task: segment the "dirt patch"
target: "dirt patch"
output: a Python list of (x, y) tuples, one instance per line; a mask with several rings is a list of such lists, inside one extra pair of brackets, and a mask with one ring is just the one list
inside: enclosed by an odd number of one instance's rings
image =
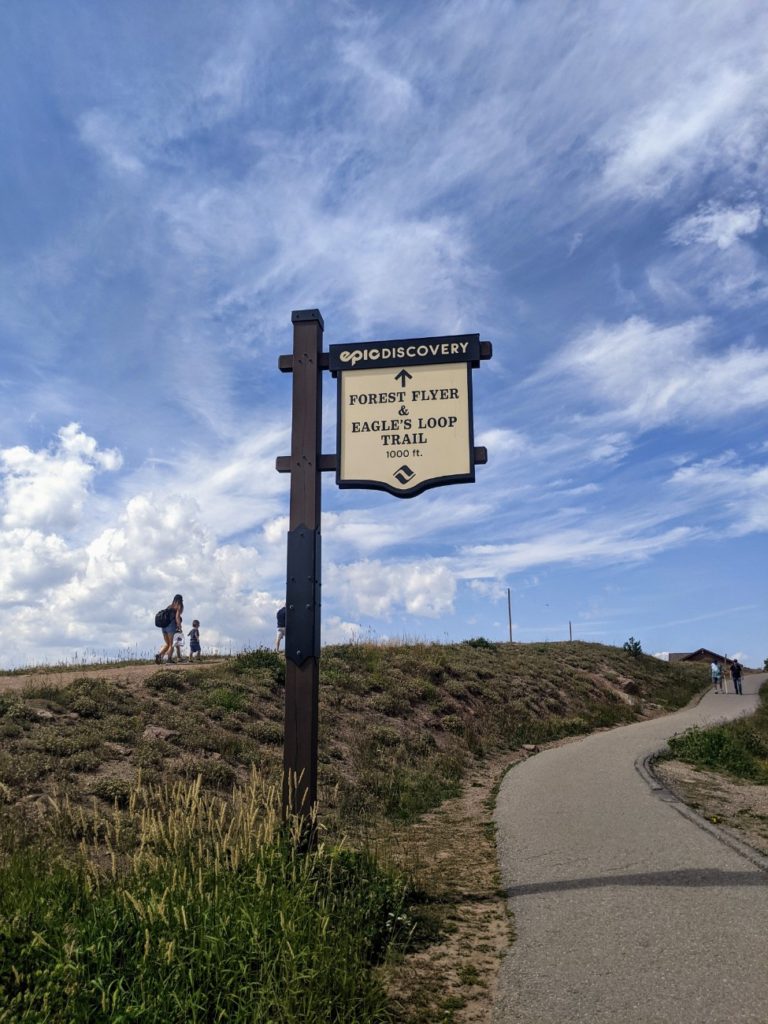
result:
[(763, 854), (768, 855), (768, 787), (730, 779), (715, 772), (695, 768), (681, 761), (667, 760), (654, 763), (654, 774), (672, 793), (702, 816), (748, 844)]
[[(76, 669), (58, 670), (36, 670), (28, 673), (0, 676), (0, 693), (22, 691), (28, 687), (57, 686), (63, 687), (71, 684), (74, 679), (91, 678), (123, 681), (136, 688), (140, 687), (144, 680), (158, 671), (159, 666), (153, 662), (139, 665), (125, 665), (117, 667), (84, 667), (80, 670)], [(211, 658), (207, 660), (169, 664), (165, 663), (161, 667), (172, 671), (185, 670), (195, 670), (222, 663), (224, 659), (218, 658)]]
[(399, 963), (386, 968), (386, 983), (401, 1020), (410, 1024), (432, 1024), (437, 1021), (459, 1024), (486, 1024), (490, 1019), (500, 961), (514, 938), (512, 922), (500, 884), (492, 816), (497, 788), (508, 767), (527, 756), (525, 752), (493, 758), (478, 766), (459, 797), (445, 801), (438, 809), (423, 816), (419, 822), (391, 833), (382, 840), (383, 853), (411, 872), (429, 896), (425, 904), (414, 909), (425, 934), (433, 927), (432, 942), (412, 952)]

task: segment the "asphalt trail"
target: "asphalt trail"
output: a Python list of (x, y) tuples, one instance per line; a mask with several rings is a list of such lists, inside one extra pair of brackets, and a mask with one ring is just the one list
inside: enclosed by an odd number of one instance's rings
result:
[(659, 719), (605, 732), (544, 752), (513, 768), (504, 780), (496, 807), (501, 873), (515, 919), (517, 939), (503, 961), (492, 1021), (498, 1024), (768, 1024), (768, 874), (680, 814), (634, 770), (635, 761), (659, 749), (670, 736), (695, 724), (706, 724), (753, 710), (765, 675), (744, 677), (745, 696), (707, 694), (697, 706)]

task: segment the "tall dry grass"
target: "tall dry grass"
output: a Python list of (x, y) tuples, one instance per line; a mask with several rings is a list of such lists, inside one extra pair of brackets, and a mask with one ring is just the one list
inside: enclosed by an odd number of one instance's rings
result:
[[(125, 806), (109, 817), (62, 800), (53, 810), (51, 842), (45, 852), (39, 844), (7, 855), (0, 867), (0, 1020), (5, 1024), (140, 1022), (191, 1024), (211, 1022), (358, 1023), (388, 1021), (386, 1000), (373, 968), (408, 930), (405, 881), (377, 865), (371, 856), (320, 841), (312, 851), (302, 853), (297, 824), (283, 826), (276, 792), (254, 772), (245, 786), (236, 788), (229, 799), (205, 792), (198, 781), (166, 787), (134, 787)], [(78, 856), (57, 853), (60, 841), (79, 839)]]

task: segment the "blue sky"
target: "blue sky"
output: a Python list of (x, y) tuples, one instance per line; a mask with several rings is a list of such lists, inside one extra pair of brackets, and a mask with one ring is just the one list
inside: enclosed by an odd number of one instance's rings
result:
[[(0, 665), (53, 661), (83, 653), (154, 649), (153, 612), (180, 589), (206, 646), (235, 649), (273, 641), (274, 613), (284, 591), (288, 480), (273, 469), (289, 445), (290, 377), (276, 371), (277, 356), (291, 350), (291, 310), (321, 308), (327, 343), (479, 332), (495, 353), (474, 375), (475, 439), (490, 451), (474, 485), (441, 488), (407, 501), (376, 491), (338, 491), (330, 474), (324, 480), (324, 639), (507, 637), (507, 586), (512, 590), (515, 640), (579, 638), (621, 644), (632, 634), (652, 653), (711, 647), (759, 665), (768, 654), (766, 557), (768, 522), (768, 176), (768, 11), (762, 3), (555, 0), (399, 3), (217, 2), (97, 4), (76, 0), (7, 1), (0, 9), (0, 535)], [(335, 384), (326, 380), (324, 451), (334, 450)]]

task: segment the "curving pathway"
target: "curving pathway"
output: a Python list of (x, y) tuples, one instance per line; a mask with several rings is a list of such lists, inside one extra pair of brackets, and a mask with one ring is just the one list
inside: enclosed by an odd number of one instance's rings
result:
[(768, 873), (677, 812), (635, 769), (635, 762), (659, 749), (671, 735), (692, 726), (734, 717), (756, 708), (758, 688), (767, 676), (745, 676), (745, 696), (706, 694), (700, 703), (669, 716), (601, 733), (536, 755), (507, 773), (495, 808), (501, 870), (518, 937), (503, 961), (493, 1018), (497, 1024), (768, 1024)]

